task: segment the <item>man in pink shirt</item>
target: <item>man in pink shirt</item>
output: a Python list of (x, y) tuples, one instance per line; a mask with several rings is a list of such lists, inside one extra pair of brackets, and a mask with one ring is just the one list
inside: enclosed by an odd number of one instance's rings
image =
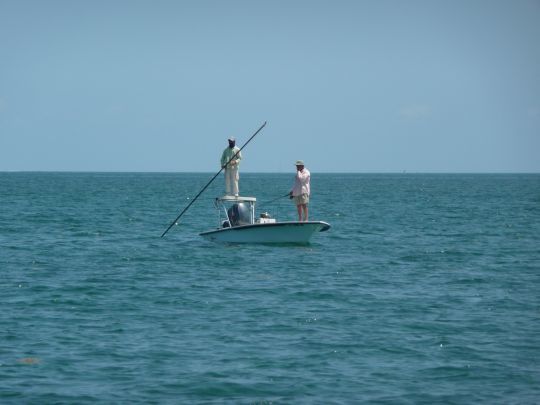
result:
[[(289, 194), (291, 199), (293, 200), (297, 207), (299, 221), (308, 221), (308, 208), (310, 192), (310, 173), (308, 169), (304, 167), (304, 161), (299, 160), (295, 163), (297, 172), (295, 178), (295, 182), (293, 187)], [(303, 220), (302, 217), (302, 212), (303, 214)]]

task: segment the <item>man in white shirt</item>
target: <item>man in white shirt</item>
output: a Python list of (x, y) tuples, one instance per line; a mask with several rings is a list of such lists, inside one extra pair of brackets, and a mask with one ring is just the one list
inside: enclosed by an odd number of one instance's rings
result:
[(226, 191), (226, 195), (230, 195), (239, 196), (239, 187), (238, 183), (239, 177), (239, 166), (242, 156), (239, 148), (235, 146), (235, 138), (233, 137), (228, 138), (229, 146), (223, 151), (221, 159), (221, 166), (224, 170)]
[[(293, 200), (297, 207), (298, 215), (298, 221), (308, 221), (308, 208), (310, 192), (310, 174), (309, 169), (305, 168), (303, 160), (299, 160), (295, 163), (297, 172), (295, 178), (295, 182), (293, 187), (289, 194), (291, 199)], [(302, 217), (302, 212), (303, 214), (303, 220)]]

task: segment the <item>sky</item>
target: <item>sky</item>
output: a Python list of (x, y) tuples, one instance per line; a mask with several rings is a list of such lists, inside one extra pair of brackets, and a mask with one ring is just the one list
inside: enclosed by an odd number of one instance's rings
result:
[(0, 0), (0, 171), (218, 172), (220, 155), (232, 135), (241, 147), (264, 122), (266, 126), (243, 150), (242, 172), (294, 172), (294, 162), (301, 158), (312, 172), (540, 172), (540, 0), (249, 0)]

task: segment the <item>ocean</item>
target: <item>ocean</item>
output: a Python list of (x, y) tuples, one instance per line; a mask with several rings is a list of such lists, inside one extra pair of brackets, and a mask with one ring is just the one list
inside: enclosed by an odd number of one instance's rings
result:
[[(329, 174), (312, 172), (310, 219), (330, 222), (331, 230), (314, 235), (310, 245), (228, 245), (205, 241), (198, 234), (218, 224), (212, 199), (223, 194), (223, 179), (220, 175), (162, 239), (164, 230), (211, 178), (213, 173), (0, 173), (0, 404), (83, 404), (87, 403), (172, 404), (354, 404), (361, 403), (438, 404), (540, 404), (540, 174)], [(257, 197), (260, 207), (281, 220), (295, 220), (296, 209), (284, 195), (292, 185), (294, 173), (241, 173), (240, 194)]]

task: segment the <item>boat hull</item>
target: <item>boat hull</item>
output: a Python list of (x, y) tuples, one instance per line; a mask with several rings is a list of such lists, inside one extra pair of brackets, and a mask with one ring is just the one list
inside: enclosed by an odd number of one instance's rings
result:
[(314, 233), (328, 230), (331, 226), (327, 223), (322, 221), (310, 221), (304, 222), (293, 221), (289, 222), (261, 223), (226, 228), (222, 228), (201, 233), (200, 235), (209, 240), (218, 242), (237, 243), (284, 243), (307, 244)]

